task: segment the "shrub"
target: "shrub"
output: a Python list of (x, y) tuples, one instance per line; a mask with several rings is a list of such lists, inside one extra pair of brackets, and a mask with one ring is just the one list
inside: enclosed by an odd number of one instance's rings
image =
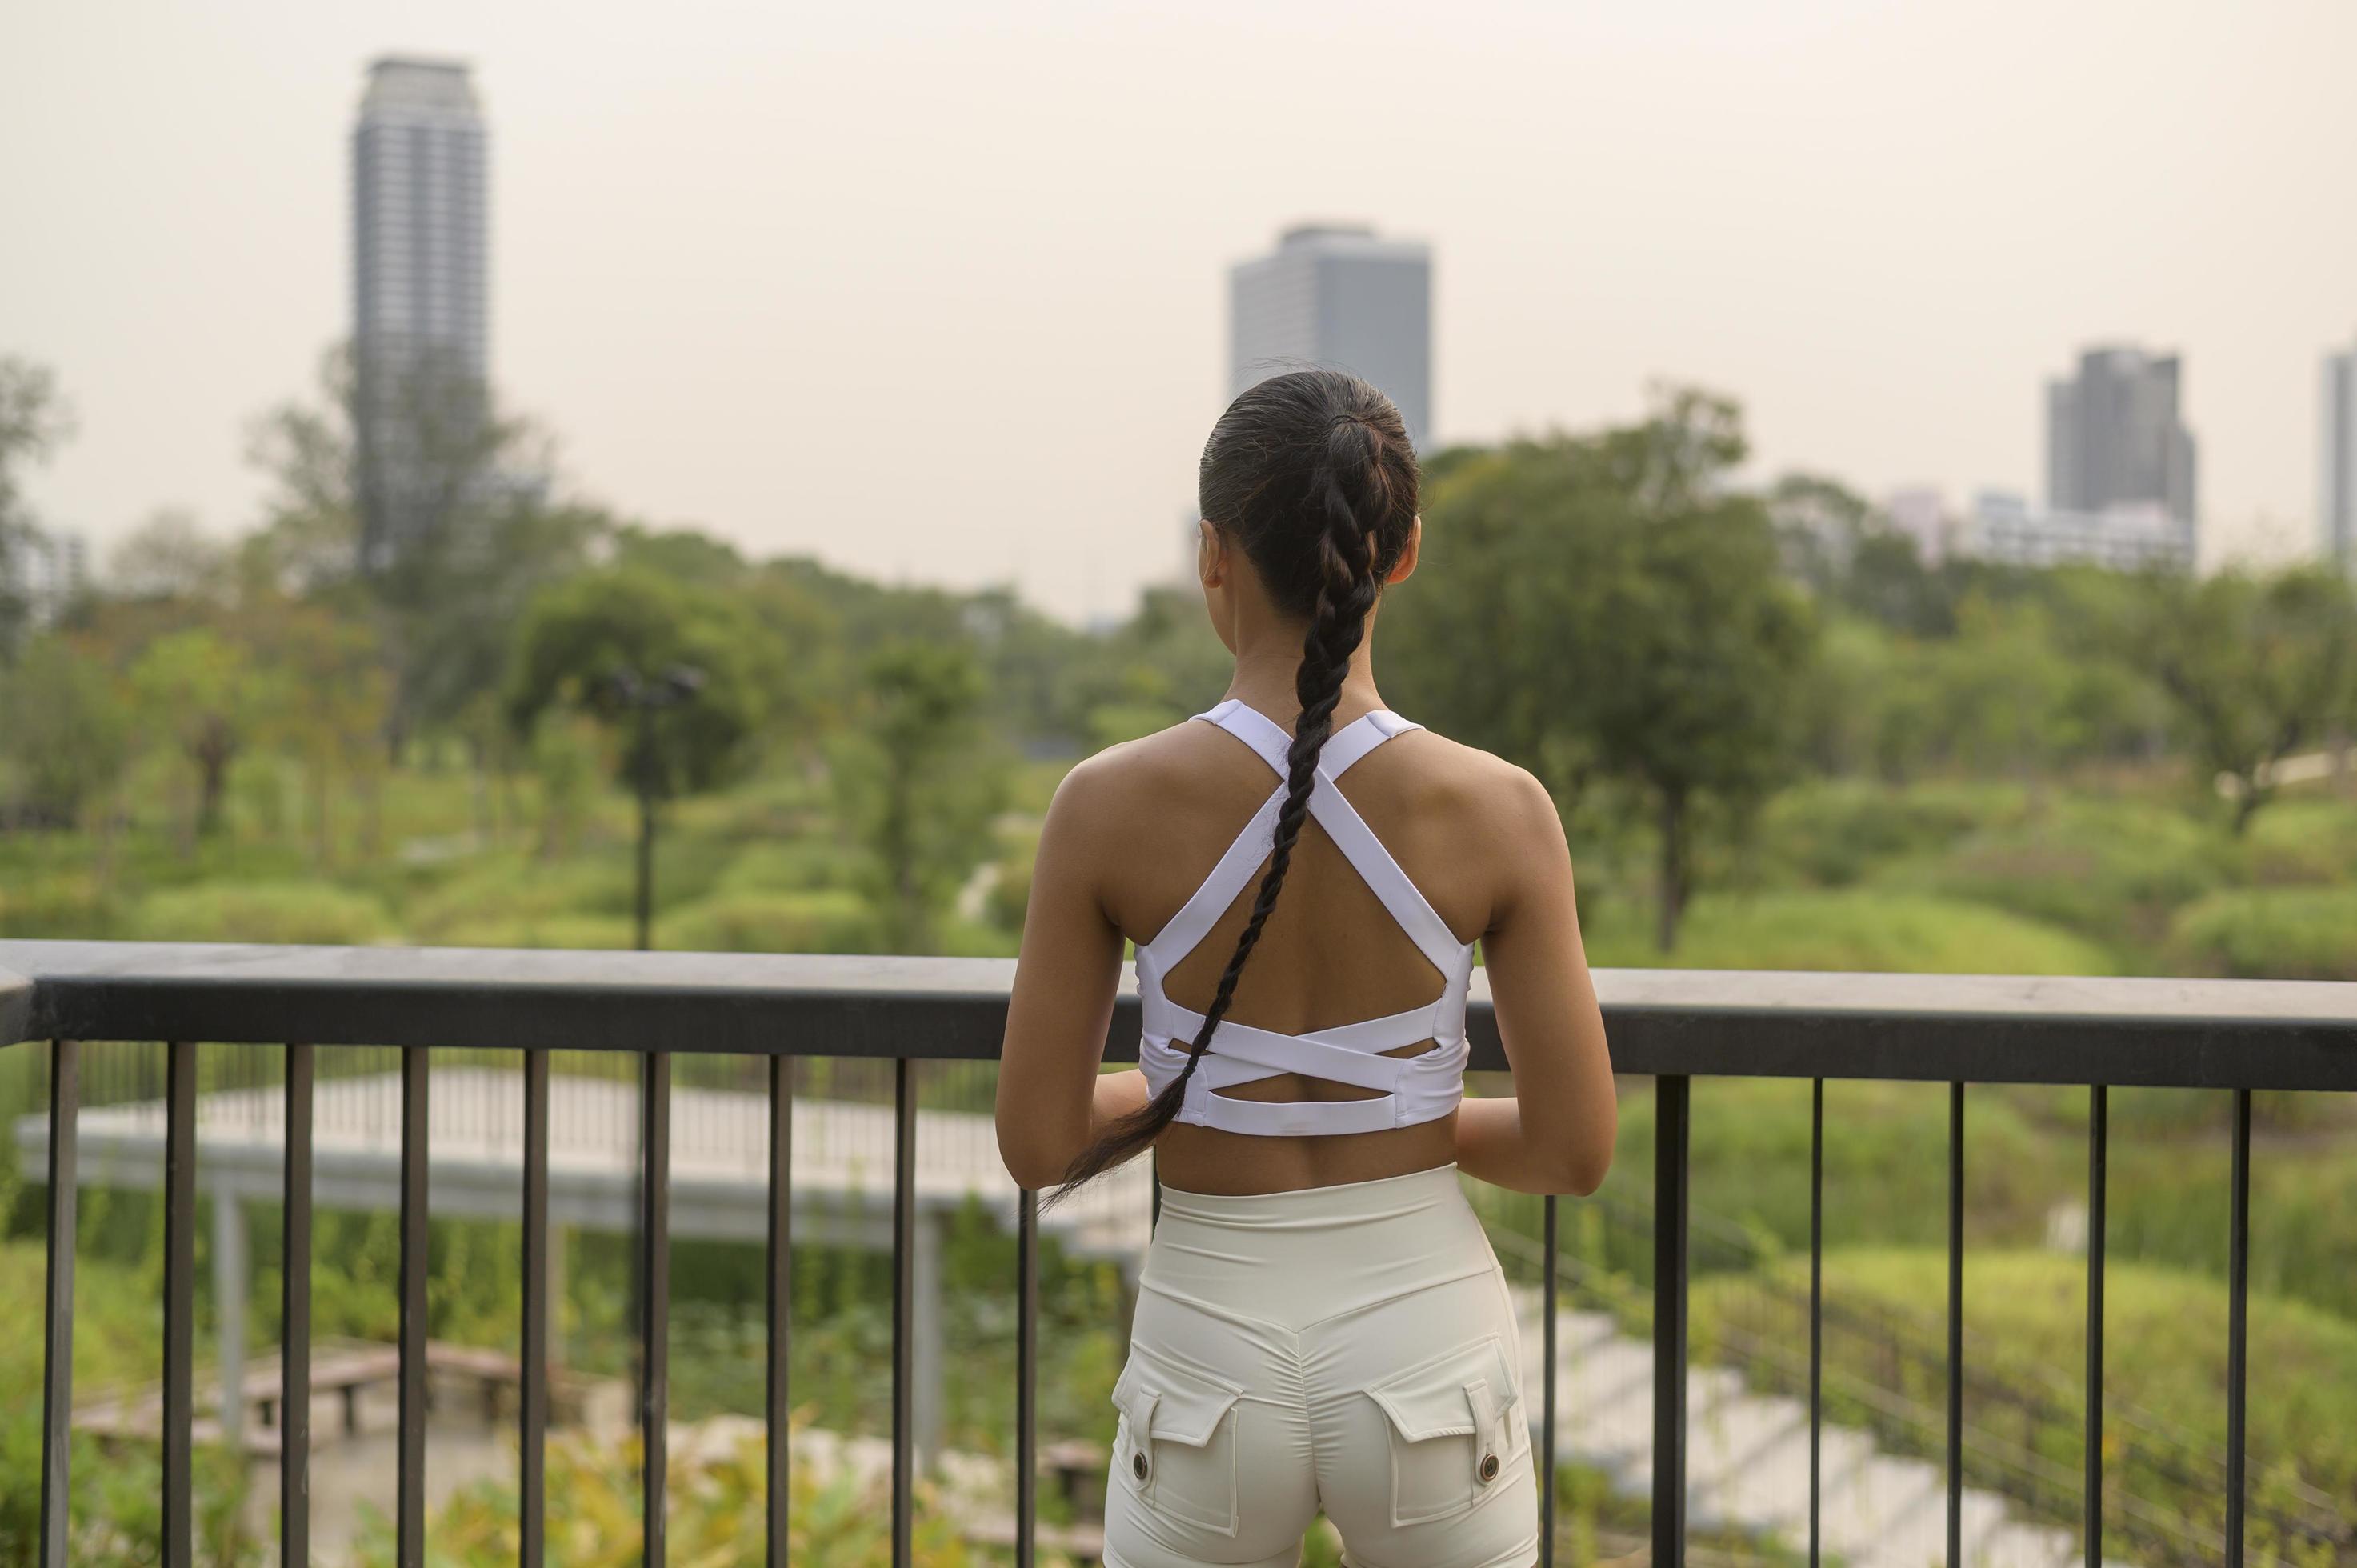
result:
[(2357, 803), (2336, 800), (2295, 798), (2276, 800), (2252, 818), (2242, 844), (2249, 880), (2263, 884), (2357, 883)]
[[(2137, 1411), (2140, 1423), (2106, 1437), (2108, 1467), (2126, 1493), (2215, 1527), (2222, 1506), (2215, 1479), (2202, 1473), (2224, 1443), (2228, 1292), (2217, 1279), (2113, 1259), (2106, 1266), (2106, 1403)], [(2295, 1496), (2291, 1478), (2339, 1498), (2357, 1485), (2357, 1432), (2345, 1417), (2357, 1395), (2357, 1323), (2264, 1293), (2252, 1288), (2247, 1353), (2255, 1396), (2246, 1412), (2254, 1509), (2314, 1518), (2315, 1506)], [(2034, 1437), (2050, 1460), (2076, 1464), (2083, 1424), (2085, 1262), (2069, 1253), (1975, 1251), (1967, 1257), (1964, 1283), (1967, 1365), (2038, 1393), (2048, 1412)], [(1848, 1314), (1866, 1314), (1891, 1324), (1921, 1350), (1891, 1391), (1889, 1369), (1844, 1336), (1827, 1340), (1828, 1390), (1859, 1378), (1935, 1409), (1943, 1397), (1945, 1250), (1829, 1250), (1824, 1257), (1824, 1299)], [(1749, 1277), (1696, 1280), (1690, 1305), (1694, 1335), (1707, 1341), (1727, 1322), (1757, 1321), (1764, 1301)], [(1985, 1393), (1967, 1402), (1970, 1421), (2011, 1436), (2029, 1411), (2000, 1408)], [(1787, 1301), (1806, 1299), (1807, 1259), (1784, 1259), (1773, 1270)], [(2154, 1428), (2177, 1433), (2188, 1444), (2157, 1466)], [(1840, 1397), (1829, 1420), (1867, 1419)], [(1791, 1310), (1770, 1320), (1790, 1333)], [(2288, 1543), (2269, 1540), (2270, 1555)], [(2253, 1518), (2255, 1541), (2265, 1521)]]
[(1853, 779), (1797, 786), (1776, 798), (1763, 811), (1753, 845), (1758, 872), (1769, 882), (1795, 879), (1829, 886), (1847, 886), (1859, 880), (1877, 860), (1943, 850), (1986, 825), (2018, 822), (2025, 809), (2023, 791), (2010, 786), (1976, 784), (1926, 784), (1900, 789)]
[(865, 863), (856, 850), (831, 833), (812, 832), (796, 838), (759, 843), (739, 852), (718, 875), (710, 890), (715, 895), (796, 892), (856, 886)]
[[(640, 1460), (636, 1438), (606, 1448), (585, 1439), (549, 1444), (547, 1513), (551, 1558), (589, 1568), (624, 1568), (641, 1560)], [(673, 1453), (668, 1468), (667, 1544), (675, 1561), (711, 1563), (761, 1561), (767, 1544), (765, 1439), (749, 1435), (728, 1452)], [(810, 1456), (798, 1453), (790, 1469), (790, 1560), (807, 1568), (859, 1568), (890, 1555), (890, 1516), (874, 1484), (864, 1485), (847, 1466), (820, 1479)], [(450, 1568), (490, 1568), (514, 1563), (520, 1543), (518, 1501), (512, 1482), (489, 1479), (460, 1490), (428, 1520), (429, 1560)], [(918, 1568), (963, 1568), (977, 1562), (929, 1482), (919, 1481), (912, 1549)], [(394, 1533), (389, 1521), (371, 1509), (355, 1553), (361, 1568), (381, 1568), (394, 1562)]]
[(206, 883), (153, 892), (141, 901), (131, 918), (129, 934), (140, 940), (341, 945), (382, 941), (393, 934), (392, 921), (381, 902), (366, 895), (325, 883)]
[(120, 917), (118, 906), (94, 875), (84, 870), (48, 873), (25, 872), (0, 876), (0, 937), (99, 939), (113, 935)]
[(2067, 932), (1977, 904), (1930, 897), (1851, 889), (1792, 891), (1747, 896), (1704, 896), (1691, 907), (1673, 954), (1660, 955), (1634, 921), (1590, 935), (1589, 954), (1598, 964), (1733, 969), (2047, 974), (2106, 974), (2115, 968), (2104, 951)]
[(496, 920), (532, 921), (555, 917), (606, 916), (629, 919), (634, 908), (635, 872), (628, 854), (588, 855), (555, 863), (532, 859), (515, 851), (484, 856), (414, 904), (407, 923), (418, 940), (463, 945), (454, 929)]
[(634, 920), (621, 916), (556, 913), (487, 917), (473, 920), (461, 920), (442, 927), (434, 936), (433, 946), (605, 950), (626, 950), (634, 947), (636, 937)]
[(1919, 859), (1877, 878), (1878, 885), (1906, 887), (1983, 904), (2065, 927), (2114, 947), (2161, 935), (2174, 908), (2216, 887), (2226, 879), (2231, 851), (2215, 831), (2174, 811), (2147, 803), (2082, 799), (2063, 801), (2034, 819), (1975, 833), (1937, 860)]
[(846, 888), (791, 893), (739, 892), (720, 894), (670, 913), (658, 930), (662, 947), (672, 950), (785, 953), (850, 953), (877, 951), (880, 937), (877, 917), (863, 897)]
[(2357, 980), (2357, 886), (2238, 888), (2213, 894), (2183, 911), (2172, 929), (2172, 946), (2183, 966), (2199, 971), (2244, 978)]

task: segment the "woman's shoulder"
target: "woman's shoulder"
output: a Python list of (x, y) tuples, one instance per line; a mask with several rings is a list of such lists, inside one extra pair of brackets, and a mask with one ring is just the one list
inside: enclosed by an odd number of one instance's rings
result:
[(1189, 719), (1135, 738), (1108, 746), (1076, 763), (1059, 784), (1049, 809), (1051, 815), (1116, 824), (1135, 810), (1150, 810), (1192, 792), (1211, 768), (1239, 768), (1239, 757), (1254, 769), (1265, 770), (1258, 759), (1211, 727)]
[(1421, 726), (1395, 737), (1388, 746), (1399, 746), (1402, 781), (1415, 792), (1419, 809), (1456, 809), (1474, 812), (1493, 822), (1511, 822), (1541, 810), (1552, 817), (1555, 808), (1545, 788), (1529, 769), (1488, 751)]

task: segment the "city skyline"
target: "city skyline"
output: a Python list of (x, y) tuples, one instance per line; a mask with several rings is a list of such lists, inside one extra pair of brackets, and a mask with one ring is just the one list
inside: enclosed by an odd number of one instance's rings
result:
[(1433, 427), (1431, 294), (1432, 248), (1423, 242), (1380, 236), (1370, 223), (1326, 221), (1299, 222), (1281, 231), (1273, 249), (1235, 263), (1229, 268), (1229, 393), (1232, 397), (1270, 375), (1306, 365), (1341, 370), (1362, 378), (1392, 399), (1419, 455), (1428, 452)]
[(2319, 554), (2346, 570), (2357, 568), (2357, 344), (2345, 350), (2324, 356), (2319, 399)]
[(435, 436), (463, 447), (483, 416), (482, 396), (490, 377), (487, 130), (467, 64), (455, 60), (385, 55), (369, 64), (367, 85), (351, 134), (352, 328), (362, 566), (374, 571), (391, 564), (404, 544), (431, 527), (446, 504), (424, 446)]
[(218, 532), (251, 525), (267, 481), (242, 459), (253, 416), (312, 388), (318, 356), (348, 329), (341, 145), (358, 69), (391, 46), (469, 60), (498, 107), (498, 391), (558, 435), (571, 488), (654, 523), (701, 525), (757, 553), (810, 552), (856, 571), (968, 585), (1006, 580), (1068, 618), (1118, 612), (1168, 564), (1168, 521), (1226, 382), (1223, 270), (1303, 217), (1347, 213), (1446, 252), (1432, 295), (1439, 443), (1631, 419), (1656, 377), (1728, 391), (1746, 403), (1760, 477), (1807, 467), (1877, 497), (1906, 484), (2038, 490), (2043, 457), (2034, 389), (2087, 341), (2166, 343), (2194, 367), (2184, 416), (2202, 436), (2205, 555), (2313, 551), (2318, 538), (2316, 364), (2357, 315), (2357, 209), (2316, 200), (2357, 120), (2328, 62), (2357, 55), (2357, 13), (2285, 4), (2239, 9), (1846, 4), (1563, 14), (1496, 1), (1469, 17), (1296, 3), (1211, 24), (1022, 9), (987, 22), (943, 5), (910, 18), (670, 17), (660, 51), (618, 6), (488, 12), (438, 2), (320, 10), (247, 0), (196, 14), (158, 8), (130, 45), (99, 16), (41, 7), (0, 23), (0, 136), (48, 150), (19, 170), (20, 242), (0, 256), (0, 347), (54, 366), (81, 416), (78, 437), (29, 479), (43, 518), (106, 549), (161, 506), (189, 505)]

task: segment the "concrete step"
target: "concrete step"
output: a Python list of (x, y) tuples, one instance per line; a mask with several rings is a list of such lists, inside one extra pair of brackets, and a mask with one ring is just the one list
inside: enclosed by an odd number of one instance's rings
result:
[[(1740, 1375), (1728, 1369), (1711, 1367), (1689, 1367), (1687, 1378), (1687, 1455), (1690, 1478), (1695, 1474), (1695, 1466), (1713, 1461), (1715, 1454), (1706, 1428), (1719, 1410), (1743, 1396), (1744, 1386)], [(1631, 1486), (1650, 1487), (1652, 1477), (1652, 1454), (1650, 1427), (1652, 1402), (1649, 1389), (1644, 1403), (1647, 1423), (1647, 1440), (1641, 1451), (1629, 1462), (1626, 1477)], [(1728, 1456), (1717, 1455), (1721, 1468)]]
[(2079, 1568), (2078, 1536), (2071, 1530), (2002, 1520), (1968, 1548), (1964, 1558), (1969, 1568)]
[[(1780, 1531), (1787, 1541), (1805, 1546), (1808, 1512), (1809, 1439), (1803, 1406), (1802, 1422), (1740, 1466), (1714, 1480), (1706, 1495), (1716, 1516)], [(1847, 1483), (1850, 1474), (1876, 1455), (1872, 1441), (1863, 1434), (1846, 1428), (1828, 1426), (1820, 1433), (1821, 1492), (1828, 1494)]]
[[(1691, 1513), (1697, 1525), (1772, 1534), (1795, 1549), (1805, 1549), (1808, 1509), (1809, 1441), (1806, 1405), (1794, 1398), (1752, 1394), (1733, 1369), (1695, 1365), (1687, 1373), (1687, 1464)], [(1641, 1494), (1652, 1483), (1653, 1359), (1650, 1343), (1620, 1334), (1609, 1315), (1582, 1309), (1558, 1309), (1557, 1459), (1606, 1470), (1620, 1491)], [(1856, 1568), (1935, 1568), (1945, 1562), (1945, 1474), (1938, 1466), (1881, 1454), (1865, 1432), (1827, 1425), (1821, 1431), (1821, 1529), (1824, 1546)], [(1977, 1568), (2079, 1568), (2072, 1532), (2010, 1520), (2003, 1498), (1969, 1487), (1961, 1497), (1964, 1561)], [(1518, 1290), (1516, 1303), (1534, 1394), (1543, 1364), (1540, 1294)], [(1543, 1402), (1533, 1397), (1528, 1413), (1534, 1443), (1542, 1436)]]
[(1944, 1533), (1935, 1518), (1932, 1552), (1928, 1557), (1910, 1556), (1907, 1527), (1944, 1494), (1942, 1471), (1921, 1461), (1895, 1458), (1876, 1452), (1837, 1481), (1827, 1485), (1820, 1503), (1823, 1544), (1849, 1561), (1852, 1568), (1921, 1568), (1943, 1556)]

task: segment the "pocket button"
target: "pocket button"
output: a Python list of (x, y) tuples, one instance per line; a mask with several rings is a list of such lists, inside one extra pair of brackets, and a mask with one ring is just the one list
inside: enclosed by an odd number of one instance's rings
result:
[(1484, 1455), (1480, 1462), (1478, 1473), (1480, 1481), (1485, 1485), (1493, 1481), (1499, 1473), (1500, 1466), (1498, 1456), (1493, 1453)]
[(1141, 1452), (1133, 1455), (1132, 1469), (1135, 1479), (1142, 1483), (1146, 1479), (1148, 1473), (1148, 1462), (1145, 1455)]

